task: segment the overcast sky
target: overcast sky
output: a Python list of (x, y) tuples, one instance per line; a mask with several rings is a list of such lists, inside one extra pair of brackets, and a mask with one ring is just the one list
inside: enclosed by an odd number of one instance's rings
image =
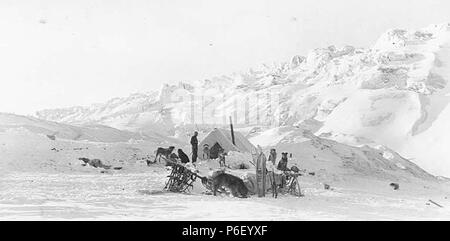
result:
[(320, 47), (350, 45), (361, 47), (371, 46), (381, 34), (390, 28), (416, 29), (435, 23), (450, 22), (450, 5), (448, 0), (340, 0), (294, 0), (290, 1), (236, 0), (215, 1), (211, 0), (133, 0), (74, 0), (70, 1), (58, 0), (0, 0), (0, 112), (10, 112), (18, 114), (31, 114), (40, 109), (89, 104), (132, 93), (157, 89), (164, 83), (195, 80), (246, 69), (264, 62), (288, 61), (295, 54), (306, 54), (309, 49)]

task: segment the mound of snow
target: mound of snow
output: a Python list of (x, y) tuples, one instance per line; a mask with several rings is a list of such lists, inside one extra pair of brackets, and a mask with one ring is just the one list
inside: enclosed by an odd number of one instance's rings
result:
[[(382, 145), (373, 146), (363, 145), (358, 147), (344, 144), (332, 140), (326, 139), (316, 136), (310, 132), (298, 129), (286, 129), (283, 134), (284, 138), (275, 143), (271, 143), (271, 147), (265, 149), (275, 148), (279, 154), (278, 159), (280, 159), (281, 152), (293, 153), (293, 157), (289, 162), (289, 167), (295, 165), (301, 169), (305, 169), (309, 171), (314, 171), (328, 180), (340, 179), (348, 177), (350, 175), (356, 175), (391, 180), (410, 180), (414, 179), (427, 180), (437, 180), (434, 176), (428, 173), (415, 164), (399, 155), (398, 153)], [(261, 134), (265, 138), (269, 138), (267, 130)], [(269, 132), (274, 133), (281, 130), (277, 128)], [(255, 136), (253, 139), (257, 140), (259, 136)]]
[(29, 117), (11, 114), (0, 113), (0, 131), (3, 131), (11, 129), (25, 129), (31, 132), (41, 134), (52, 136), (58, 138), (74, 140), (80, 140), (102, 142), (125, 142), (131, 139), (144, 139), (148, 137), (134, 133), (120, 130), (108, 126), (98, 125), (94, 125), (76, 126), (38, 119), (33, 117)]
[(22, 127), (17, 128), (11, 128), (0, 132), (0, 151), (3, 155), (0, 159), (0, 170), (5, 171), (16, 171), (33, 173), (100, 173), (103, 169), (96, 168), (82, 165), (83, 163), (79, 158), (99, 159), (103, 164), (122, 168), (119, 170), (112, 169), (107, 172), (142, 172), (148, 169), (145, 158), (154, 158), (154, 151), (159, 144), (148, 140), (130, 143), (126, 142), (98, 142), (80, 141), (58, 138), (51, 140), (44, 134), (34, 132)]

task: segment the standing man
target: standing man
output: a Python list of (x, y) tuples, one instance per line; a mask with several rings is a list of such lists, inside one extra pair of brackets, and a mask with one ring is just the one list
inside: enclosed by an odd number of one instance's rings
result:
[(267, 172), (267, 176), (268, 184), (270, 185), (272, 194), (273, 197), (277, 198), (278, 191), (277, 190), (277, 181), (275, 172), (276, 168), (276, 155), (277, 157), (276, 149), (271, 149), (270, 152), (267, 164), (266, 163)]
[(275, 166), (276, 164), (276, 160), (277, 156), (276, 149), (271, 149), (270, 152), (269, 156), (268, 161), (273, 162), (271, 163)]
[(220, 167), (225, 167), (225, 154), (223, 149), (221, 148), (219, 151), (219, 163)]
[(192, 146), (192, 163), (195, 163), (197, 159), (198, 149), (198, 141), (197, 137), (198, 133), (199, 132), (195, 131), (193, 137), (192, 135), (190, 143)]

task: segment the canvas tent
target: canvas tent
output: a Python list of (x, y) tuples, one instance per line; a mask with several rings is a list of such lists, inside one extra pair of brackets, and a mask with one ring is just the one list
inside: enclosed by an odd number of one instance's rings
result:
[(220, 147), (226, 152), (232, 151), (247, 152), (249, 153), (254, 152), (255, 148), (254, 145), (249, 142), (242, 134), (238, 132), (234, 132), (235, 140), (235, 145), (233, 145), (231, 134), (232, 133), (228, 130), (216, 128), (212, 131), (200, 142), (199, 147), (198, 155), (202, 160), (204, 155), (203, 150), (204, 145), (207, 144), (210, 149), (211, 159), (217, 158), (217, 152)]

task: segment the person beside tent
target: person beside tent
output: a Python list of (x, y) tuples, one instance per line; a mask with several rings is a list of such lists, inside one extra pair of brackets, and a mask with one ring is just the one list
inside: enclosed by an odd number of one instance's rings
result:
[(276, 197), (277, 195), (277, 187), (275, 173), (276, 168), (275, 162), (276, 164), (276, 149), (271, 149), (270, 152), (267, 164), (266, 163), (267, 175), (267, 181), (268, 185), (267, 186), (271, 187), (271, 191), (273, 196)]
[(273, 165), (277, 164), (276, 163), (276, 158), (277, 156), (276, 149), (271, 149), (270, 152), (268, 161), (271, 162), (272, 162)]
[(276, 149), (271, 149), (270, 152), (268, 161), (266, 166), (267, 170), (267, 175), (268, 185), (269, 187), (270, 185), (273, 196), (274, 197), (276, 198), (278, 193), (278, 187), (282, 188), (284, 186), (282, 186), (284, 182), (283, 172), (277, 169), (276, 160), (277, 152), (276, 154)]
[(225, 159), (226, 153), (223, 152), (225, 151), (221, 148), (219, 151), (219, 163), (220, 167), (225, 167)]
[(210, 158), (210, 151), (209, 146), (208, 144), (204, 144), (203, 146), (203, 150), (202, 157), (204, 160), (209, 160)]
[(197, 140), (198, 133), (199, 132), (195, 131), (193, 137), (192, 135), (190, 143), (192, 146), (192, 163), (195, 163), (197, 159), (198, 149), (198, 138)]

